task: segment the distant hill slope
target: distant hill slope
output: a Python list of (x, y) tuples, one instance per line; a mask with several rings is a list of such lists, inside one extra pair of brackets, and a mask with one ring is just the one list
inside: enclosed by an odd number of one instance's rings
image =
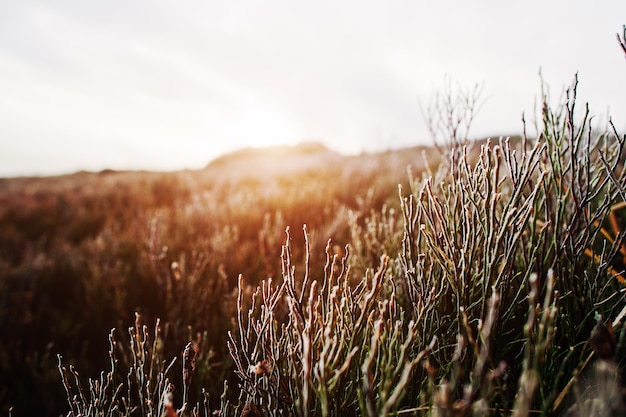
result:
[(225, 154), (215, 159), (208, 164), (206, 168), (218, 167), (226, 165), (234, 162), (248, 160), (255, 160), (261, 158), (280, 158), (289, 157), (312, 156), (323, 154), (336, 154), (336, 152), (332, 151), (322, 144), (317, 142), (308, 142), (294, 145), (276, 145), (264, 147), (248, 147)]
[[(303, 174), (328, 175), (336, 179), (340, 177), (352, 177), (357, 181), (362, 181), (377, 170), (379, 176), (396, 178), (400, 181), (406, 180), (407, 167), (411, 166), (414, 173), (421, 172), (427, 163), (432, 169), (438, 164), (442, 154), (433, 146), (424, 145), (372, 153), (363, 153), (355, 155), (343, 155), (326, 147), (320, 143), (310, 142), (296, 145), (281, 145), (257, 148), (247, 148), (223, 155), (212, 161), (203, 169), (160, 172), (161, 171), (127, 171), (105, 170), (98, 172), (83, 171), (59, 176), (0, 178), (0, 202), (5, 201), (15, 194), (30, 195), (49, 195), (70, 190), (92, 194), (99, 194), (114, 184), (150, 184), (149, 188), (162, 188), (161, 184), (167, 184), (167, 188), (175, 187), (175, 184), (184, 184), (186, 189), (192, 191), (219, 184), (232, 184), (244, 179), (252, 178), (263, 183), (281, 177), (295, 177)], [(474, 151), (478, 150), (481, 144), (486, 143), (487, 139), (480, 139), (475, 142)], [(512, 136), (510, 140), (519, 141), (519, 136)], [(498, 142), (496, 137), (492, 142)]]
[(296, 145), (280, 145), (258, 148), (245, 148), (219, 157), (208, 164), (206, 170), (213, 172), (218, 171), (223, 174), (243, 174), (268, 175), (319, 168), (330, 163), (338, 163), (344, 156), (329, 149), (320, 143), (304, 143)]

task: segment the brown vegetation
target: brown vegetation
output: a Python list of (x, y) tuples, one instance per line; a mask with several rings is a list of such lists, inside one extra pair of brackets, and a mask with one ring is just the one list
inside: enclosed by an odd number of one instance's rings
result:
[[(223, 376), (231, 369), (226, 350), (227, 330), (233, 330), (238, 274), (242, 274), (247, 284), (253, 286), (264, 278), (281, 276), (280, 252), (286, 226), (298, 231), (306, 222), (315, 266), (325, 263), (324, 247), (330, 237), (338, 252), (365, 227), (365, 217), (387, 205), (398, 210), (397, 183), (407, 184), (406, 168), (411, 163), (419, 172), (425, 151), (431, 164), (437, 155), (425, 147), (354, 156), (340, 156), (318, 145), (243, 151), (218, 159), (202, 170), (165, 173), (145, 172), (82, 172), (61, 177), (0, 179), (0, 413), (5, 413), (12, 404), (22, 414), (59, 414), (65, 407), (56, 369), (56, 353), (60, 353), (86, 375), (96, 375), (108, 363), (106, 335), (112, 327), (123, 329), (134, 321), (134, 311), (140, 312), (147, 323), (161, 318), (166, 349), (164, 357), (175, 357), (190, 339), (201, 349), (197, 359), (211, 365), (198, 367), (205, 375), (196, 375), (193, 384), (221, 393)], [(353, 259), (365, 268), (379, 250), (357, 247)], [(294, 259), (304, 259), (302, 233), (294, 233)]]

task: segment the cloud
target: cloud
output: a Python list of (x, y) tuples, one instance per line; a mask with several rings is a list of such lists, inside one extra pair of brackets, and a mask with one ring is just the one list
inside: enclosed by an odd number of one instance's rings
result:
[(483, 82), (488, 99), (474, 125), (477, 136), (519, 132), (521, 113), (530, 113), (539, 90), (539, 67), (557, 95), (579, 70), (581, 99), (590, 101), (597, 114), (609, 107), (616, 117), (626, 113), (623, 97), (626, 65), (613, 37), (626, 15), (626, 4), (616, 0), (603, 3), (605, 10), (581, 1), (505, 3), (492, 0), (473, 2), (320, 2), (301, 4), (283, 1), (186, 2), (184, 6), (165, 1), (103, 2), (57, 1), (53, 3), (28, 0), (0, 4), (0, 131), (1, 143), (0, 174), (65, 172), (77, 169), (128, 168), (170, 169), (202, 166), (219, 154), (239, 147), (271, 142), (292, 143), (301, 140), (320, 140), (344, 152), (383, 149), (429, 142), (418, 105), (441, 86), (445, 75), (467, 86)]

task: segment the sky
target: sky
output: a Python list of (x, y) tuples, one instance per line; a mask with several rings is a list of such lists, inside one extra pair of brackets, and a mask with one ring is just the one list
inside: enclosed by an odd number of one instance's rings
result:
[(168, 1), (0, 0), (0, 177), (27, 175), (55, 175), (83, 170), (122, 169), (171, 170), (202, 167), (218, 155), (244, 147), (317, 141), (341, 153), (371, 152), (432, 143), (421, 110), (448, 80), (463, 88), (482, 85), (484, 102), (470, 132), (475, 138), (520, 133), (522, 113), (532, 121), (540, 94), (540, 71), (555, 101), (578, 72), (580, 100), (588, 102), (599, 126), (611, 115), (618, 129), (626, 130), (626, 60), (614, 36), (626, 22), (626, 0), (434, 1), (384, 1), (204, 0)]

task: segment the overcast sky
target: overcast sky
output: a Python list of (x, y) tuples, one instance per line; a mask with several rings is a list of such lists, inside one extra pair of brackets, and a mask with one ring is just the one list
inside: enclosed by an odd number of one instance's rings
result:
[(341, 152), (352, 153), (416, 145), (430, 141), (418, 107), (443, 85), (445, 77), (468, 87), (483, 82), (486, 101), (474, 124), (473, 136), (495, 136), (520, 132), (523, 111), (529, 119), (540, 90), (539, 69), (556, 97), (578, 71), (581, 99), (590, 102), (592, 113), (602, 116), (609, 111), (619, 129), (626, 128), (626, 62), (614, 36), (626, 22), (626, 1), (533, 0), (529, 1), (277, 1), (170, 1), (0, 0), (0, 176), (60, 174), (83, 169), (170, 169), (202, 167), (219, 154), (242, 147), (315, 140)]

